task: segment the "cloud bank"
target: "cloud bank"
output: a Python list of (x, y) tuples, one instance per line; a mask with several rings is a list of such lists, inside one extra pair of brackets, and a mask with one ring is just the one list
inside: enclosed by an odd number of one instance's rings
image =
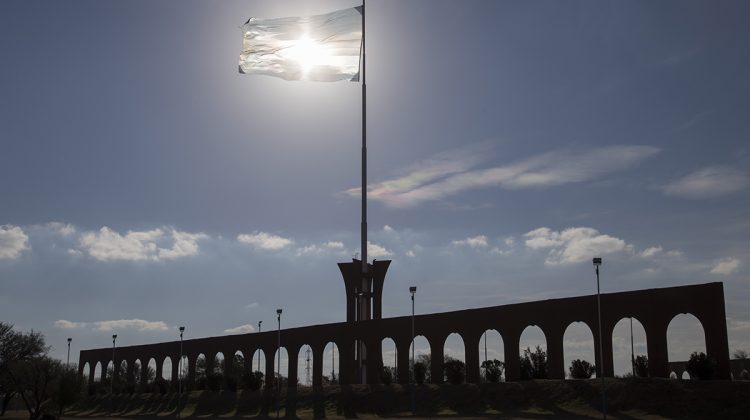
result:
[(675, 180), (661, 188), (664, 193), (668, 195), (691, 199), (705, 199), (718, 197), (726, 195), (742, 190), (750, 184), (750, 178), (739, 170), (725, 166), (712, 166), (701, 169)]
[(524, 234), (526, 247), (535, 250), (548, 250), (548, 255), (545, 261), (545, 265), (559, 265), (576, 263), (588, 261), (593, 257), (624, 251), (632, 251), (633, 247), (621, 239), (600, 233), (595, 229), (588, 227), (578, 227), (568, 228), (561, 231), (554, 231), (546, 227), (541, 227)]
[(21, 253), (21, 252), (30, 248), (28, 241), (28, 237), (24, 231), (20, 227), (11, 225), (2, 225), (0, 228), (0, 259), (16, 259)]
[[(97, 232), (87, 232), (81, 235), (79, 242), (79, 247), (95, 259), (103, 262), (118, 261), (159, 261), (170, 260), (195, 255), (199, 253), (198, 241), (207, 238), (207, 235), (200, 233), (188, 233), (171, 229), (168, 236), (161, 228), (147, 231), (129, 231), (123, 235), (105, 226)], [(171, 247), (165, 248), (159, 245), (169, 241), (171, 236)]]

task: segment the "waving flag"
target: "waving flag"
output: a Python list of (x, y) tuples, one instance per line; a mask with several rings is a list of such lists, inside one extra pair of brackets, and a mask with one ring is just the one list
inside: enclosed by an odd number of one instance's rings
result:
[(362, 15), (360, 6), (315, 16), (265, 19), (251, 18), (241, 27), (243, 34), (243, 45), (239, 63), (239, 73), (270, 75), (288, 80), (321, 81), (359, 80), (362, 36)]

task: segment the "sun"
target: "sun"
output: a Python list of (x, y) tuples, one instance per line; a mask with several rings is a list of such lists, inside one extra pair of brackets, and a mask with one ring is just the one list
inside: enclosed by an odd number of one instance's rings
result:
[(314, 68), (320, 66), (326, 66), (335, 64), (335, 58), (329, 48), (311, 38), (307, 35), (304, 35), (297, 40), (290, 42), (288, 47), (284, 48), (279, 54), (289, 60), (297, 62), (300, 66), (304, 77)]

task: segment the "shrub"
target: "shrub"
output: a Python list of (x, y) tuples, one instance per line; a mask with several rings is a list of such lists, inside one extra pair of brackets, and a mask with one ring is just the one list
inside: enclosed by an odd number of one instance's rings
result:
[(464, 382), (465, 378), (465, 363), (459, 360), (452, 359), (444, 362), (443, 366), (444, 376), (447, 381), (452, 384), (460, 384)]
[(427, 368), (427, 367), (423, 362), (418, 362), (414, 364), (414, 378), (416, 383), (420, 385), (425, 383)]
[(504, 363), (496, 359), (484, 361), (481, 366), (484, 371), (484, 378), (486, 382), (495, 383), (500, 382), (501, 377), (504, 370)]
[(385, 366), (383, 366), (381, 371), (380, 378), (381, 383), (385, 385), (391, 385), (393, 382), (394, 377), (393, 373), (392, 368)]
[(217, 391), (221, 389), (221, 385), (223, 381), (222, 375), (212, 373), (206, 375), (206, 389), (213, 391)]
[(715, 360), (711, 359), (704, 352), (693, 352), (690, 357), (687, 363), (686, 369), (692, 379), (707, 380), (712, 379), (716, 364)]
[(520, 361), (520, 374), (521, 380), (538, 379), (544, 379), (548, 377), (547, 357), (547, 353), (542, 350), (540, 346), (536, 346), (534, 353), (528, 347), (524, 350), (524, 354)]
[(259, 390), (262, 386), (263, 382), (263, 373), (259, 371), (253, 372), (245, 372), (242, 377), (244, 386), (245, 388), (250, 390), (255, 391)]
[(589, 379), (594, 374), (595, 370), (595, 366), (584, 360), (576, 359), (571, 362), (571, 366), (569, 367), (570, 377), (576, 379)]
[(635, 374), (640, 377), (649, 377), (648, 366), (648, 357), (644, 355), (638, 355), (635, 359)]

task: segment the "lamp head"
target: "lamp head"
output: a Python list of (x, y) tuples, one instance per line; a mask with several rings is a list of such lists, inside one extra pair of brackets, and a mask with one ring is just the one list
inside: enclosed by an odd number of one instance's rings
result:
[(114, 334), (112, 335), (113, 341), (116, 340), (117, 336), (117, 334)]
[(409, 290), (412, 295), (416, 293), (417, 288), (416, 286), (412, 286), (408, 288), (410, 289)]
[(262, 320), (258, 322), (259, 327), (261, 325), (263, 321)]
[(593, 258), (593, 265), (597, 267), (601, 265), (602, 265), (602, 258), (598, 257), (594, 257), (596, 258)]
[(72, 338), (67, 338), (68, 345), (69, 344), (70, 344), (72, 340)]
[(179, 329), (180, 333), (183, 333), (185, 331), (185, 327), (184, 326), (180, 326)]
[(282, 309), (277, 309), (276, 311), (277, 315), (281, 315), (282, 313)]

